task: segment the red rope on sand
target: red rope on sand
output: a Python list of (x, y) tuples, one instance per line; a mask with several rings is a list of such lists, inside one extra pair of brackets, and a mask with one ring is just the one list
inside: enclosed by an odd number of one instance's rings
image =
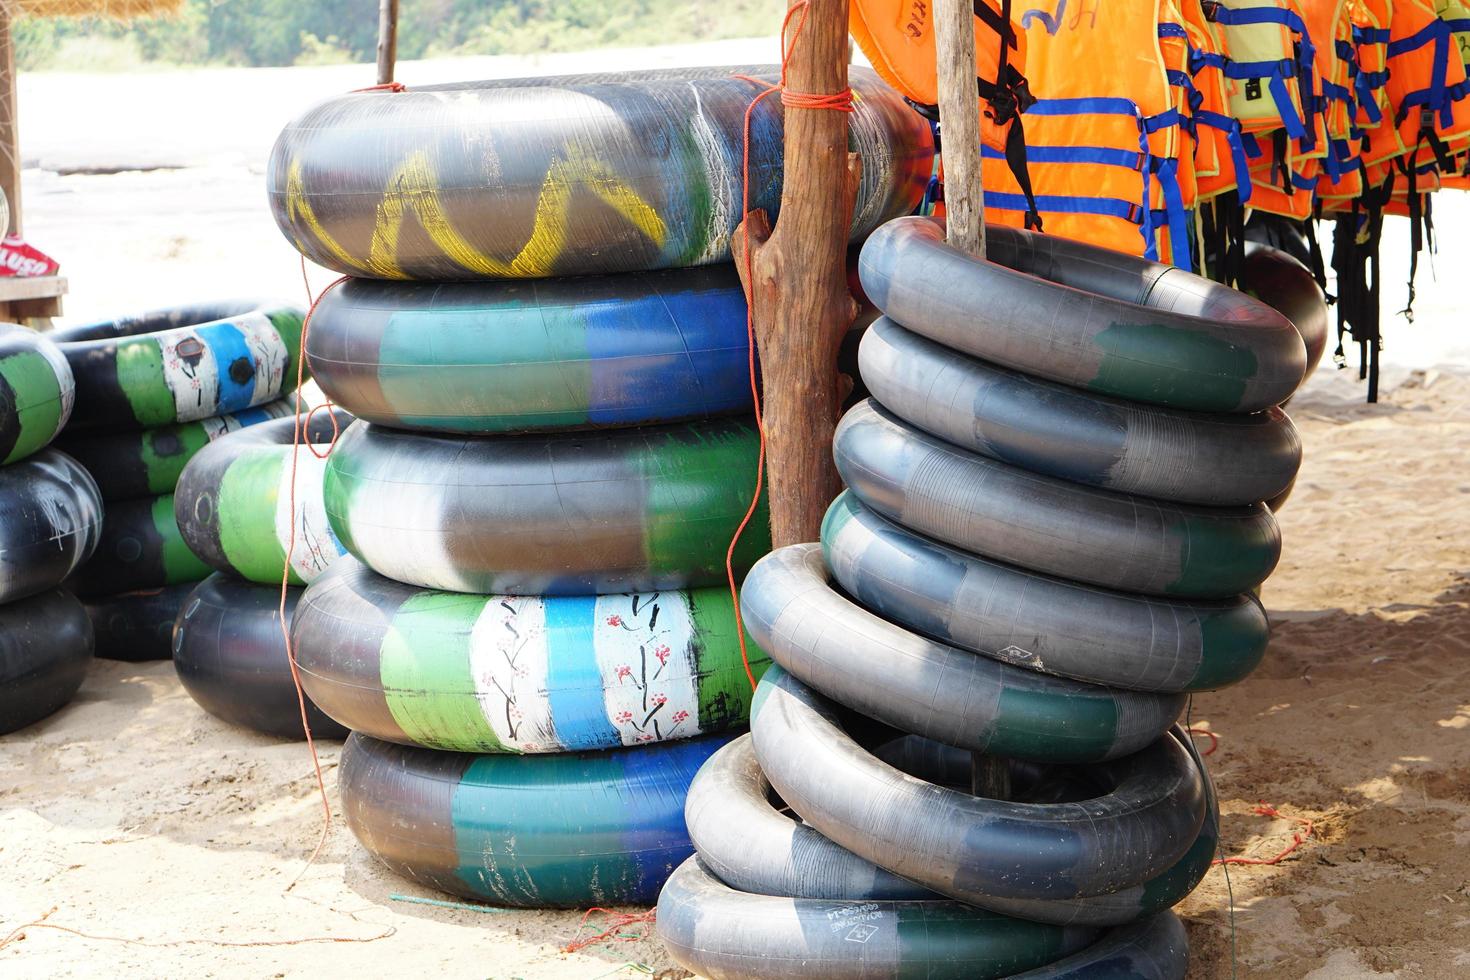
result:
[(1304, 828), (1304, 832), (1294, 832), (1291, 844), (1279, 853), (1269, 859), (1260, 859), (1240, 857), (1218, 858), (1211, 863), (1217, 865), (1275, 865), (1297, 850), (1308, 840), (1314, 837), (1314, 824), (1312, 820), (1300, 817), (1293, 817), (1282, 814), (1274, 807), (1263, 802), (1252, 810), (1258, 815), (1289, 820)]
[(647, 932), (641, 931), (629, 934), (620, 933), (620, 930), (635, 925), (654, 924), (656, 917), (656, 910), (652, 909), (642, 913), (620, 913), (600, 907), (592, 907), (585, 912), (578, 929), (578, 933), (585, 929), (589, 918), (596, 912), (608, 916), (610, 923), (607, 928), (595, 935), (589, 937), (575, 938), (562, 948), (564, 953), (573, 953), (602, 941), (619, 942), (635, 942), (645, 938)]
[(1210, 746), (1201, 754), (1206, 757), (1215, 753), (1219, 746), (1219, 736), (1211, 730), (1197, 727), (1191, 727), (1186, 730), (1189, 735), (1194, 736), (1202, 736), (1207, 737), (1210, 741)]
[[(820, 94), (798, 92), (787, 89), (787, 73), (790, 59), (806, 22), (808, 3), (804, 0), (788, 9), (781, 28), (782, 48), (780, 82), (775, 84), (744, 75), (733, 76), (764, 88), (747, 107), (743, 123), (742, 193), (742, 225), (740, 230), (745, 249), (745, 281), (747, 288), (747, 318), (748, 366), (754, 414), (759, 437), (759, 449), (754, 491), (748, 508), (733, 536), (727, 551), (725, 567), (733, 605), (737, 636), (743, 665), (750, 686), (754, 689), (757, 683), (751, 670), (739, 600), (739, 592), (733, 568), (733, 556), (740, 539), (756, 512), (765, 480), (767, 438), (760, 398), (757, 367), (757, 347), (753, 318), (755, 295), (753, 255), (749, 240), (751, 121), (757, 106), (772, 93), (780, 92), (783, 107), (835, 111), (854, 112), (852, 93), (850, 87), (838, 93)], [(789, 44), (785, 40), (793, 16), (801, 12)]]

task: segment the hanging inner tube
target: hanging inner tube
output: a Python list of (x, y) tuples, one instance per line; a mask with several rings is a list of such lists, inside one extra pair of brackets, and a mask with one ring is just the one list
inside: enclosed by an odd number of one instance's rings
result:
[[(256, 586), (217, 572), (196, 587), (178, 612), (173, 635), (173, 663), (183, 687), (204, 710), (230, 724), (285, 738), (304, 739), (300, 705), (288, 658), (280, 617), (280, 587)], [(307, 700), (307, 714), (313, 738), (344, 739), (349, 732)], [(290, 617), (300, 597), (301, 589), (287, 590), (286, 613)]]
[(67, 587), (82, 597), (102, 596), (187, 582), (199, 582), (211, 573), (210, 567), (193, 554), (183, 539), (175, 519), (173, 494), (114, 502), (106, 504), (101, 536), (95, 552), (67, 581)]
[[(728, 262), (731, 236), (742, 218), (742, 153), (746, 112), (765, 82), (779, 81), (779, 67), (766, 65), (481, 81), (339, 95), (316, 106), (285, 127), (273, 149), (266, 175), (271, 206), (281, 232), (309, 259), (345, 274), (381, 279), (448, 280), (526, 278), (635, 271)], [(863, 160), (851, 228), (852, 240), (860, 240), (890, 217), (911, 213), (921, 201), (932, 170), (933, 144), (929, 126), (870, 70), (853, 67), (849, 80), (855, 96), (847, 144)], [(783, 110), (779, 99), (763, 99), (749, 122), (749, 206), (777, 218), (782, 187)]]
[(825, 837), (879, 866), (956, 900), (984, 905), (987, 899), (1066, 899), (1101, 895), (1142, 884), (1177, 864), (1196, 841), (1207, 810), (1205, 783), (1188, 750), (1167, 735), (1139, 753), (1094, 766), (1090, 773), (1110, 788), (1100, 796), (1077, 802), (1030, 804), (986, 799), (916, 779), (875, 757), (849, 733), (835, 705), (774, 666), (760, 682), (753, 710), (754, 745), (763, 772), (782, 799)]
[(671, 870), (693, 853), (682, 818), (686, 788), (701, 764), (728, 739), (716, 736), (642, 747), (521, 757), (442, 752), (396, 745), (353, 733), (340, 756), (339, 784), (345, 821), (365, 848), (394, 872), (454, 895), (506, 906), (549, 908), (653, 904)]
[[(735, 631), (729, 588), (590, 596), (488, 596), (426, 591), (381, 577), (350, 557), (343, 559), (307, 590), (293, 618), (293, 637), (304, 688), (317, 704), (348, 728), (383, 740), (444, 750), (497, 753), (545, 753), (600, 749), (682, 739), (746, 724), (751, 694)], [(751, 669), (758, 678), (770, 661), (750, 644)]]
[(181, 535), (192, 552), (212, 567), (259, 584), (279, 584), (289, 559), (289, 584), (303, 586), (321, 575), (344, 551), (328, 522), (321, 492), (327, 463), (314, 444), (327, 444), (352, 421), (352, 416), (338, 408), (302, 419), (303, 430), (292, 462), (298, 420), (293, 417), (270, 421), (229, 435), (203, 448), (185, 468), (174, 493), (174, 515)]
[(189, 583), (88, 599), (84, 604), (92, 623), (95, 637), (95, 654), (98, 658), (134, 662), (171, 659), (174, 622), (197, 583)]
[(46, 449), (21, 461), (0, 467), (0, 604), (53, 589), (87, 561), (97, 547), (102, 535), (103, 505), (96, 485), (83, 467), (61, 451)]
[[(383, 576), (425, 588), (481, 594), (580, 595), (714, 586), (726, 582), (725, 557), (733, 533), (745, 514), (754, 482), (759, 437), (749, 419), (734, 418), (648, 428), (472, 439), (427, 436), (356, 423), (344, 433), (327, 465), (324, 493), (331, 526), (346, 549)], [(733, 567), (741, 575), (769, 546), (764, 501), (735, 552)]]
[(676, 961), (710, 980), (797, 980), (816, 976), (831, 980), (920, 977), (930, 980), (983, 980), (1010, 976), (1078, 953), (1097, 938), (1097, 931), (1083, 927), (1061, 927), (1017, 920), (951, 901), (850, 901), (789, 898), (736, 891), (720, 881), (695, 856), (674, 871), (659, 898), (656, 919), (659, 937)]
[(69, 428), (115, 431), (170, 425), (237, 412), (275, 400), (297, 379), (295, 362), (305, 310), (289, 305), (258, 304), (249, 301), (185, 306), (57, 331), (50, 336), (60, 346), (75, 376), (77, 400)]
[(1205, 508), (1116, 493), (1033, 473), (958, 448), (905, 423), (870, 399), (849, 411), (837, 427), (833, 445), (837, 469), (853, 495), (872, 510), (905, 527), (956, 548), (1030, 570), (1121, 591), (1192, 598), (1225, 598), (1258, 586), (1273, 571), (1280, 554), (1280, 529), (1262, 504), (1229, 508)]
[(833, 576), (846, 592), (871, 611), (939, 640), (1018, 666), (1088, 682), (1135, 690), (1169, 692), (1213, 690), (1240, 681), (1261, 662), (1269, 637), (1269, 623), (1260, 602), (1247, 593), (1228, 600), (1174, 600), (1112, 591), (1029, 572), (953, 549), (913, 533), (870, 510), (846, 491), (829, 508), (822, 527), (822, 545)]
[(314, 312), (306, 352), (313, 376), (332, 399), (367, 421), (400, 429), (468, 433), (504, 433), (641, 425), (749, 411), (752, 403), (745, 298), (732, 264), (637, 275), (554, 279), (522, 282), (406, 284), (354, 279), (326, 292)]
[(943, 220), (911, 216), (894, 220), (876, 231), (864, 244), (859, 264), (864, 291), (890, 318), (933, 341), (1004, 367), (1107, 396), (1200, 412), (1249, 413), (1275, 406), (1289, 398), (1303, 379), (1307, 356), (1300, 336), (1285, 317), (1260, 301), (1179, 268), (1068, 239), (997, 226), (987, 238), (987, 258), (978, 260), (946, 244)]
[(52, 339), (18, 325), (0, 323), (0, 466), (26, 458), (49, 444), (64, 428), (72, 412), (75, 386), (71, 369), (65, 357)]
[(1144, 749), (1164, 733), (1184, 709), (1184, 696), (1115, 690), (1050, 676), (935, 642), (879, 618), (832, 587), (819, 544), (783, 547), (762, 560), (750, 571), (740, 595), (745, 627), (776, 664), (845, 705), (898, 729), (968, 749), (1007, 757), (1049, 762), (1088, 762), (1115, 758)]
[(1211, 506), (1248, 505), (1274, 497), (1293, 480), (1301, 461), (1301, 441), (1289, 418), (1276, 407), (1248, 416), (1212, 415), (1174, 411), (1105, 398), (985, 364), (927, 340), (884, 318), (870, 327), (859, 350), (861, 373), (873, 397), (895, 416), (954, 445), (1034, 472), (1096, 487), (1167, 500)]
[(1285, 250), (1266, 244), (1249, 242), (1245, 245), (1244, 258), (1238, 280), (1240, 290), (1267, 304), (1289, 319), (1301, 335), (1306, 348), (1306, 364), (1305, 377), (1310, 377), (1320, 362), (1327, 348), (1330, 330), (1329, 309), (1323, 292), (1307, 266)]
[(123, 433), (67, 433), (57, 445), (84, 465), (95, 479), (105, 502), (172, 493), (186, 464), (203, 448), (222, 435), (293, 413), (288, 399), (278, 399), (263, 405), (223, 416)]
[(53, 714), (72, 700), (84, 679), (93, 654), (93, 634), (86, 611), (74, 596), (58, 588), (0, 606), (0, 734), (17, 731)]

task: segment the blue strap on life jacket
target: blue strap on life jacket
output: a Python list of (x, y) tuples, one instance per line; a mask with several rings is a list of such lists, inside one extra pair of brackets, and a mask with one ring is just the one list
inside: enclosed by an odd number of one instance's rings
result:
[(1232, 116), (1208, 110), (1201, 110), (1196, 117), (1199, 124), (1224, 131), (1231, 154), (1239, 198), (1242, 205), (1249, 200), (1251, 193), (1251, 182), (1243, 132), (1239, 120)]

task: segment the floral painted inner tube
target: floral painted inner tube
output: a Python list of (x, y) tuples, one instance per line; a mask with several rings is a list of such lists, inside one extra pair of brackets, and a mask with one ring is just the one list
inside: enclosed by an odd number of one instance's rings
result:
[(102, 537), (103, 507), (99, 492), (88, 472), (71, 457), (54, 449), (46, 449), (23, 460), (0, 467), (0, 604), (53, 589), (90, 558)]
[(75, 377), (77, 395), (70, 428), (120, 431), (169, 425), (234, 413), (278, 399), (296, 379), (296, 358), (305, 311), (296, 306), (243, 301), (178, 307), (56, 331), (52, 336), (66, 356)]
[(1102, 397), (986, 364), (907, 331), (885, 317), (869, 328), (858, 351), (862, 376), (873, 397), (893, 415), (952, 444), (1026, 470), (1092, 486), (1159, 499), (1211, 506), (1249, 505), (1275, 496), (1293, 481), (1301, 461), (1301, 441), (1289, 418), (1276, 407), (1251, 415), (1212, 415), (1175, 411)]
[(922, 977), (928, 980), (985, 980), (1011, 976), (1079, 953), (1099, 937), (1096, 929), (1041, 924), (1013, 919), (951, 901), (844, 900), (792, 898), (740, 892), (723, 883), (696, 857), (683, 862), (670, 878), (659, 898), (656, 920), (659, 937), (676, 962), (710, 980), (799, 980), (816, 976), (829, 980), (872, 980)]
[(16, 731), (53, 714), (72, 700), (84, 679), (93, 654), (93, 633), (86, 611), (74, 596), (58, 588), (0, 606), (0, 734)]
[(62, 431), (72, 413), (75, 387), (70, 365), (53, 340), (26, 328), (11, 324), (0, 324), (0, 466), (28, 457), (48, 444)]
[[(293, 636), (304, 687), (316, 704), (348, 728), (383, 740), (444, 750), (496, 753), (543, 753), (599, 749), (689, 738), (746, 724), (752, 694), (737, 641), (731, 597), (727, 588), (595, 596), (542, 597), (488, 596), (426, 591), (380, 577), (350, 557), (343, 559), (307, 590), (293, 619)], [(758, 678), (770, 661), (750, 642), (751, 670)]]
[(392, 744), (353, 733), (340, 757), (339, 784), (345, 821), (364, 847), (392, 870), (419, 883), (466, 898), (508, 906), (551, 908), (654, 904), (665, 879), (693, 852), (682, 817), (687, 788), (699, 766), (728, 739), (722, 736), (603, 751), (519, 757), (442, 752)]
[(878, 759), (849, 733), (836, 706), (775, 666), (763, 678), (756, 693), (752, 723), (755, 750), (763, 772), (781, 799), (822, 835), (880, 867), (966, 904), (986, 905), (989, 899), (1061, 900), (1104, 895), (1143, 884), (1174, 866), (1194, 846), (1207, 813), (1206, 781), (1186, 748), (1168, 734), (1137, 754), (1093, 766), (1089, 774), (1108, 788), (1090, 799), (1051, 803), (1023, 803), (988, 799), (917, 779)]
[(866, 506), (902, 526), (965, 551), (1038, 572), (1123, 591), (1194, 598), (1226, 598), (1258, 586), (1273, 571), (1280, 554), (1280, 531), (1270, 511), (1262, 504), (1225, 508), (1206, 508), (1117, 493), (1037, 474), (956, 447), (907, 424), (870, 400), (849, 410), (835, 431), (834, 454), (838, 470), (851, 492)]
[[(357, 422), (347, 429), (328, 462), (324, 490), (328, 519), (345, 548), (381, 575), (420, 587), (478, 594), (578, 595), (704, 587), (726, 582), (725, 554), (753, 493), (759, 438), (749, 418), (731, 418), (646, 428), (470, 439), (406, 433)], [(769, 547), (764, 499), (734, 555), (733, 568), (740, 575)]]
[(1093, 683), (1141, 691), (1188, 692), (1218, 689), (1240, 681), (1261, 662), (1270, 635), (1266, 613), (1256, 598), (1246, 593), (1227, 600), (1174, 599), (1123, 593), (1030, 572), (960, 551), (907, 530), (864, 506), (848, 491), (830, 506), (822, 527), (822, 545), (833, 576), (847, 594), (873, 612), (936, 639), (1016, 666)]
[(367, 421), (401, 429), (471, 433), (501, 433), (651, 424), (749, 411), (752, 402), (745, 300), (734, 266), (727, 265), (632, 275), (486, 283), (407, 284), (355, 279), (325, 293), (314, 313), (306, 351), (312, 374), (333, 400)]
[(98, 658), (134, 662), (171, 659), (173, 627), (178, 615), (197, 583), (189, 582), (168, 586), (88, 599), (84, 603), (93, 626), (95, 637), (95, 653)]
[(1251, 413), (1275, 406), (1289, 398), (1303, 379), (1307, 360), (1302, 338), (1289, 320), (1263, 302), (1178, 268), (1077, 241), (1001, 226), (987, 240), (987, 258), (978, 260), (946, 244), (943, 220), (909, 216), (891, 222), (873, 234), (864, 245), (859, 265), (864, 292), (889, 318), (934, 341), (1001, 366), (1107, 396), (1200, 412)]
[(68, 433), (58, 441), (58, 447), (81, 462), (94, 477), (105, 501), (125, 500), (173, 492), (186, 464), (203, 448), (227, 433), (291, 414), (292, 408), (287, 399), (278, 399), (264, 405), (221, 416), (127, 432), (105, 433), (96, 432)]
[(80, 596), (89, 598), (202, 580), (212, 572), (211, 568), (192, 553), (185, 542), (175, 520), (173, 494), (106, 504), (100, 541), (93, 555), (67, 581), (66, 585)]
[(316, 579), (344, 552), (327, 519), (322, 494), (326, 462), (324, 450), (336, 431), (341, 432), (353, 419), (345, 411), (333, 410), (302, 419), (304, 429), (292, 460), (297, 421), (294, 417), (278, 419), (235, 432), (206, 446), (186, 465), (174, 493), (174, 514), (181, 535), (192, 552), (216, 570), (232, 573), (254, 583), (279, 585), (290, 558), (289, 584), (302, 586)]
[[(640, 271), (729, 261), (731, 236), (742, 218), (742, 144), (746, 111), (765, 83), (779, 81), (779, 67), (767, 65), (480, 81), (341, 95), (315, 106), (284, 128), (272, 152), (266, 177), (271, 206), (281, 232), (308, 258), (344, 274), (383, 279), (449, 280), (523, 278)], [(851, 231), (857, 241), (891, 217), (911, 213), (920, 202), (932, 170), (933, 144), (928, 125), (870, 70), (855, 67), (849, 72), (856, 110), (849, 116), (849, 148), (863, 159)], [(750, 118), (750, 207), (777, 217), (781, 191), (784, 115), (779, 99), (764, 99)]]
[[(304, 739), (300, 705), (291, 672), (279, 611), (280, 587), (259, 586), (216, 572), (197, 586), (178, 611), (173, 636), (173, 665), (184, 688), (204, 710), (228, 723), (283, 738)], [(324, 714), (308, 698), (307, 713), (313, 738), (344, 739), (349, 732)], [(302, 589), (288, 589), (285, 613), (290, 616), (300, 598)]]
[(1184, 709), (1184, 696), (1116, 690), (1026, 670), (922, 637), (873, 614), (832, 587), (817, 543), (784, 547), (761, 560), (749, 573), (740, 595), (746, 628), (775, 663), (844, 705), (901, 730), (960, 747), (1006, 757), (1047, 762), (1085, 762), (1116, 758), (1143, 749), (1166, 731)]

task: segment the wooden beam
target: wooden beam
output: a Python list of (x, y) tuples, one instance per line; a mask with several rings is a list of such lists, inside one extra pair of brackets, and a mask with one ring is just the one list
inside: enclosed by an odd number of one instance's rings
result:
[(399, 0), (380, 0), (379, 34), (377, 48), (377, 84), (382, 85), (391, 84), (395, 78)]
[[(773, 231), (763, 210), (750, 212), (735, 233), (735, 260), (750, 301), (762, 368), (772, 539), (775, 547), (818, 540), (821, 518), (841, 487), (830, 448), (841, 405), (836, 359), (838, 349), (858, 310), (847, 288), (845, 254), (860, 172), (860, 159), (848, 150), (848, 113), (825, 109), (787, 108), (784, 125), (784, 177), (779, 222)], [(791, 91), (821, 95), (840, 93), (848, 88), (848, 0), (809, 0), (801, 33), (789, 60), (787, 83)], [(746, 236), (751, 250), (747, 267)]]
[(0, 0), (0, 188), (8, 202), (9, 217), (8, 232), (19, 235), (22, 231), (21, 164), (17, 109), (17, 75), (15, 67), (14, 44), (12, 29), (13, 4), (5, 0)]
[(945, 181), (945, 207), (948, 243), (972, 255), (983, 258), (985, 253), (984, 205), (974, 29), (973, 0), (937, 0), (935, 9), (939, 102)]

